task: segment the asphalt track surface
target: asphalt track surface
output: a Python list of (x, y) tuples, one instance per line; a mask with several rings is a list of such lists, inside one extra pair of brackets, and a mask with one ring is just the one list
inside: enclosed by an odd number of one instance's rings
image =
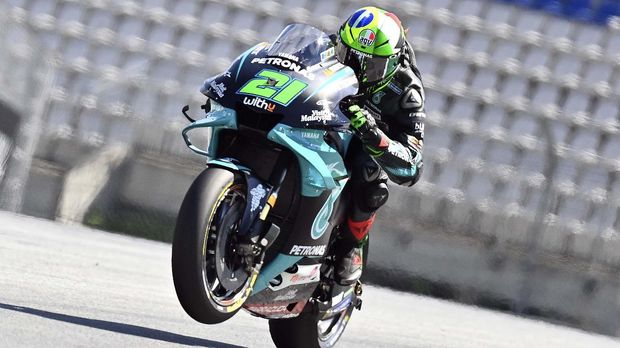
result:
[[(73, 226), (0, 212), (0, 347), (162, 347), (185, 346), (222, 347), (273, 347), (268, 331), (267, 321), (242, 312), (226, 322), (215, 326), (202, 325), (189, 318), (178, 304), (172, 283), (170, 265), (171, 245)], [(620, 340), (524, 318), (367, 285), (364, 292), (364, 304), (361, 312), (355, 312), (339, 346), (344, 347), (490, 347), (620, 347)]]

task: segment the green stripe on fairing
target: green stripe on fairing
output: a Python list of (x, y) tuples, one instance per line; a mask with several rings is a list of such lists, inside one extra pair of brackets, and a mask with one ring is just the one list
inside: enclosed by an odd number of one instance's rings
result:
[(333, 75), (327, 80), (322, 83), (313, 93), (304, 100), (304, 102), (306, 102), (319, 92), (327, 87), (331, 84), (346, 77), (349, 73), (347, 69), (343, 67), (343, 68)]

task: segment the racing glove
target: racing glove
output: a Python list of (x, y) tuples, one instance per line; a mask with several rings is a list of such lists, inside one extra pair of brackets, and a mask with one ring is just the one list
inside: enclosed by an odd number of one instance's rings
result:
[(379, 129), (373, 116), (366, 110), (355, 104), (349, 105), (343, 104), (344, 108), (340, 108), (346, 116), (350, 119), (351, 123), (350, 125), (356, 135), (361, 141), (372, 156), (381, 156), (389, 148), (389, 138)]
[(350, 127), (361, 141), (367, 153), (372, 156), (375, 160), (386, 172), (389, 178), (397, 184), (411, 186), (419, 179), (422, 167), (422, 160), (421, 155), (410, 143), (411, 136), (404, 135), (406, 139), (402, 139), (398, 141), (391, 140), (377, 125), (377, 122), (371, 114), (350, 99), (345, 99), (340, 103), (340, 107), (343, 112), (351, 121)]

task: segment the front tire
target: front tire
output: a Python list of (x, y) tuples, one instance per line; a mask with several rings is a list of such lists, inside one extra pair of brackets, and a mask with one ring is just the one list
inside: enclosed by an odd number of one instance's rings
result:
[(172, 250), (172, 269), (174, 284), (178, 299), (187, 314), (197, 321), (207, 324), (215, 324), (227, 320), (239, 310), (251, 292), (251, 277), (237, 265), (232, 264), (235, 238), (239, 221), (243, 215), (246, 199), (246, 183), (235, 176), (233, 172), (220, 168), (207, 168), (195, 180), (188, 191), (180, 208), (175, 229)]

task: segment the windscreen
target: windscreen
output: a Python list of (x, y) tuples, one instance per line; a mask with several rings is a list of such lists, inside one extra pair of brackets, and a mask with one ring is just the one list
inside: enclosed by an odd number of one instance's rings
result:
[(269, 47), (267, 54), (272, 56), (281, 55), (289, 55), (298, 59), (298, 62), (306, 66), (311, 66), (320, 63), (334, 55), (334, 45), (328, 35), (322, 31), (309, 25), (301, 24), (291, 24), (286, 27)]

